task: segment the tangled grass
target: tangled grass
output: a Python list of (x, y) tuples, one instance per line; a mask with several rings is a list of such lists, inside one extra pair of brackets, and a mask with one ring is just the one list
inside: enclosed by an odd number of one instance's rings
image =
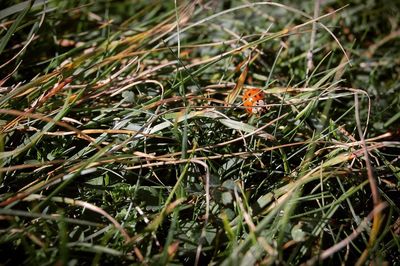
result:
[[(60, 1), (6, 1), (0, 12), (0, 87), (0, 225), (1, 264), (10, 265), (20, 264), (63, 265), (109, 264), (186, 265), (309, 265), (316, 264), (397, 265), (400, 257), (399, 128), (400, 109), (399, 78), (399, 5), (392, 3), (354, 1), (346, 6), (343, 1), (269, 2), (231, 1)], [(246, 88), (261, 88), (265, 95), (264, 114), (247, 115), (240, 96)]]

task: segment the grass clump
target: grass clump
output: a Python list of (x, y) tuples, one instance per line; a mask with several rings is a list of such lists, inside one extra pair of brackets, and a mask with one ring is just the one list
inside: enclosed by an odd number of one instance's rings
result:
[[(0, 180), (1, 256), (3, 264), (98, 264), (199, 265), (346, 264), (396, 264), (399, 258), (399, 126), (399, 63), (397, 57), (399, 6), (371, 1), (366, 4), (355, 1), (345, 6), (341, 1), (300, 3), (295, 2), (201, 1), (89, 1), (7, 2), (0, 12), (1, 87), (0, 92)], [(244, 89), (261, 88), (265, 97), (262, 113), (247, 114), (241, 98)]]

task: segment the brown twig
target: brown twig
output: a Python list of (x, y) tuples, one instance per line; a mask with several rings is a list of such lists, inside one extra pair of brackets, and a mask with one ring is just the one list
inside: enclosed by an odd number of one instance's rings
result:
[[(367, 147), (363, 132), (361, 126), (360, 118), (359, 113), (359, 108), (358, 93), (354, 94), (355, 100), (355, 115), (358, 132), (361, 142), (361, 147), (363, 148), (364, 154), (367, 170), (367, 174), (371, 190), (372, 197), (374, 206), (375, 209), (380, 205), (381, 201), (376, 181), (373, 173), (373, 169), (370, 161)], [(370, 233), (369, 238), (368, 244), (366, 248), (358, 260), (357, 259), (356, 265), (359, 266), (364, 265), (367, 258), (369, 254), (369, 251), (373, 246), (378, 235), (381, 222), (381, 211), (377, 212), (373, 212), (373, 220), (372, 229)]]

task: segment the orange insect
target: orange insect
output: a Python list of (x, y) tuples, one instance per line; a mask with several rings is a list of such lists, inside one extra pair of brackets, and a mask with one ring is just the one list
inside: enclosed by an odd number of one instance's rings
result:
[(246, 89), (242, 98), (243, 100), (243, 105), (248, 108), (246, 108), (246, 111), (251, 114), (259, 114), (263, 113), (266, 109), (264, 100), (265, 96), (262, 90), (258, 88), (252, 88), (250, 89)]

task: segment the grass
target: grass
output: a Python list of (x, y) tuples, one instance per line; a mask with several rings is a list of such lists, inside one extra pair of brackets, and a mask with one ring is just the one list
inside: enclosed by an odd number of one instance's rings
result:
[[(399, 4), (375, 1), (281, 2), (225, 1), (52, 1), (5, 1), (0, 12), (0, 125), (0, 249), (2, 264), (81, 265), (91, 264), (202, 265), (312, 265), (316, 264), (397, 265), (400, 257), (399, 128), (400, 109), (399, 84)], [(241, 97), (245, 88), (262, 88), (265, 95), (265, 111), (260, 114), (246, 114)]]

